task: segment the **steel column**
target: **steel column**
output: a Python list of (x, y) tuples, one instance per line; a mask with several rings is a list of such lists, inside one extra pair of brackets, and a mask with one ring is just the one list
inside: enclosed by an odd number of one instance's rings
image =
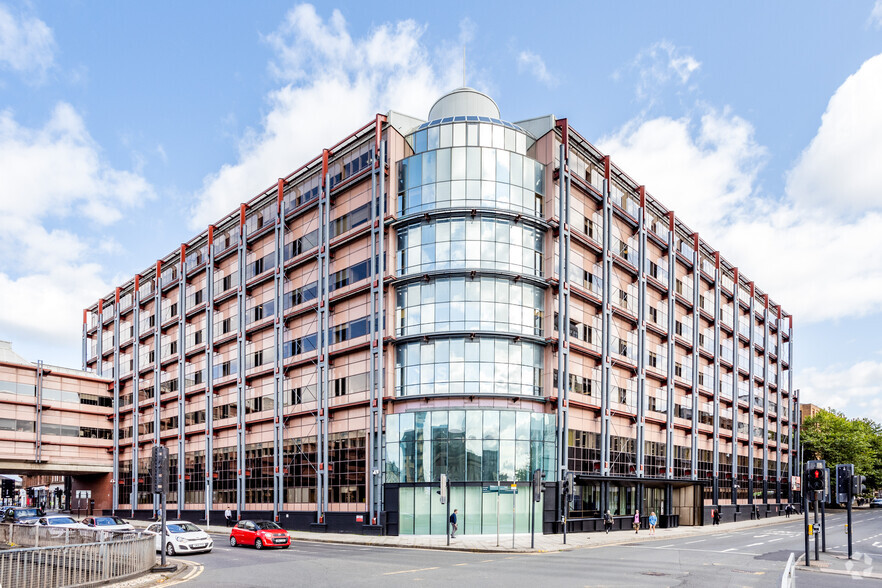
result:
[(769, 354), (768, 350), (769, 336), (769, 301), (768, 294), (764, 294), (763, 327), (763, 385), (762, 389), (763, 393), (763, 451), (762, 458), (763, 480), (762, 486), (763, 492), (763, 503), (768, 503), (768, 449), (769, 427), (769, 389), (768, 385), (769, 377)]
[[(610, 397), (611, 375), (610, 339), (612, 326), (611, 307), (612, 257), (610, 251), (612, 216), (612, 207), (610, 201), (611, 162), (608, 155), (604, 159), (605, 166), (603, 190), (603, 249), (602, 253), (603, 273), (602, 306), (601, 400), (601, 427), (600, 470), (602, 476), (609, 476), (610, 446)], [(606, 510), (608, 498), (605, 491), (602, 495), (603, 510)], [(562, 329), (568, 329), (568, 324), (562, 325)]]
[(697, 458), (698, 444), (698, 418), (700, 393), (698, 389), (700, 354), (699, 336), (700, 332), (700, 319), (699, 304), (701, 279), (700, 270), (699, 236), (694, 232), (693, 237), (693, 265), (692, 269), (693, 281), (693, 322), (692, 345), (692, 409), (691, 476), (691, 480), (698, 480), (698, 462)]
[(245, 487), (245, 441), (246, 423), (245, 419), (246, 393), (246, 380), (245, 376), (246, 362), (246, 339), (245, 335), (246, 323), (246, 238), (245, 226), (246, 204), (241, 204), (240, 209), (238, 232), (239, 236), (237, 247), (237, 265), (238, 275), (237, 304), (237, 431), (236, 439), (237, 443), (237, 489), (236, 496), (237, 518), (241, 518), (244, 509)]
[(637, 407), (636, 454), (636, 474), (638, 478), (644, 478), (645, 429), (646, 381), (646, 312), (647, 300), (646, 295), (647, 239), (645, 223), (645, 187), (640, 185), (639, 190), (640, 205), (638, 212), (638, 317), (637, 327), (638, 333), (638, 344), (637, 355), (638, 361), (637, 384)]
[(720, 423), (720, 399), (721, 391), (720, 374), (721, 334), (720, 324), (721, 318), (721, 280), (720, 257), (719, 252), (715, 252), (714, 257), (715, 268), (714, 279), (714, 321), (713, 328), (714, 332), (713, 353), (713, 467), (712, 472), (713, 494), (712, 498), (714, 505), (719, 505), (719, 488), (720, 470), (719, 447)]
[(186, 256), (186, 245), (182, 245), (180, 253), (180, 275), (178, 289), (178, 340), (177, 344), (178, 358), (178, 436), (177, 485), (177, 516), (180, 518), (184, 502), (184, 490), (185, 424), (185, 406), (186, 402), (185, 387), (185, 374), (186, 356), (185, 352), (186, 316), (186, 297), (187, 279)]
[(371, 260), (370, 323), (369, 327), (370, 349), (369, 388), (369, 486), (368, 490), (369, 502), (369, 523), (375, 525), (379, 523), (379, 518), (382, 511), (383, 441), (383, 426), (382, 419), (384, 380), (383, 339), (385, 330), (383, 284), (385, 268), (384, 240), (385, 236), (385, 143), (381, 139), (381, 123), (378, 116), (377, 123), (377, 137), (372, 154), (371, 191)]
[(137, 504), (139, 432), (140, 410), (139, 406), (140, 358), (140, 275), (136, 275), (134, 280), (133, 301), (133, 363), (132, 382), (133, 386), (132, 407), (133, 426), (131, 439), (132, 443), (132, 490), (130, 498), (130, 504), (132, 517)]
[[(676, 262), (675, 237), (675, 216), (673, 212), (669, 212), (668, 255), (668, 277), (667, 300), (668, 319), (666, 347), (667, 353), (667, 363), (666, 394), (667, 398), (666, 427), (665, 479), (673, 479), (673, 456), (674, 452), (673, 425), (673, 417), (675, 408), (674, 395), (675, 349), (675, 339), (676, 325), (675, 316), (676, 312), (675, 299)], [(671, 514), (671, 499), (666, 499), (667, 514)], [(671, 492), (668, 484), (666, 493)]]
[(114, 514), (119, 507), (119, 448), (120, 416), (119, 411), (120, 403), (120, 292), (121, 288), (117, 287), (115, 293), (114, 341), (113, 400), (113, 462), (112, 485), (112, 511)]
[(754, 428), (754, 403), (755, 397), (754, 390), (755, 358), (755, 288), (754, 282), (750, 282), (749, 318), (750, 316), (748, 367), (748, 390), (749, 394), (748, 407), (748, 494), (749, 504), (753, 504), (754, 500)]
[[(569, 180), (567, 138), (566, 134), (568, 129), (564, 127), (564, 137), (559, 147), (558, 210), (559, 231), (558, 236), (558, 348), (558, 401), (557, 405), (558, 429), (558, 480), (563, 486), (568, 470), (568, 409), (569, 381), (569, 321), (570, 305), (569, 262), (570, 240), (569, 215)], [(560, 501), (558, 519), (563, 521), (566, 515), (564, 501)]]
[(738, 452), (740, 444), (739, 437), (738, 419), (740, 411), (739, 389), (738, 385), (740, 381), (739, 364), (739, 353), (741, 345), (739, 329), (740, 309), (740, 287), (738, 269), (733, 267), (733, 355), (732, 362), (733, 368), (732, 391), (732, 413), (732, 461), (731, 466), (732, 484), (732, 504), (737, 504), (738, 458)]
[(214, 245), (213, 240), (214, 226), (209, 226), (208, 230), (206, 272), (206, 300), (207, 298), (205, 337), (206, 344), (205, 357), (205, 376), (206, 382), (205, 401), (206, 405), (205, 424), (205, 435), (204, 464), (205, 472), (204, 489), (205, 521), (208, 526), (210, 518), (210, 511), (213, 504), (213, 374), (214, 343), (213, 330), (214, 306)]
[[(153, 445), (160, 445), (160, 415), (161, 405), (160, 401), (161, 389), (160, 385), (161, 379), (161, 368), (162, 352), (161, 343), (162, 321), (162, 281), (161, 277), (162, 261), (157, 261), (155, 269), (154, 312), (154, 348), (153, 408)], [(153, 511), (157, 512), (160, 507), (159, 495), (153, 493)]]
[(323, 150), (321, 188), (318, 205), (318, 235), (319, 239), (318, 258), (318, 267), (319, 271), (318, 282), (317, 359), (317, 459), (319, 466), (317, 474), (317, 523), (324, 524), (328, 498), (328, 449), (329, 369), (329, 299), (329, 251), (330, 245), (329, 226), (330, 218), (328, 162), (329, 150)]
[(35, 463), (42, 463), (41, 452), (42, 454), (42, 424), (43, 402), (42, 396), (43, 390), (43, 361), (38, 359), (37, 366), (37, 380), (36, 387), (35, 410)]
[(283, 450), (283, 406), (284, 380), (282, 347), (283, 343), (283, 329), (284, 249), (285, 219), (284, 189), (285, 185), (284, 179), (278, 179), (276, 222), (274, 229), (275, 250), (274, 291), (274, 384), (273, 453), (273, 494), (274, 498), (273, 507), (274, 521), (280, 522), (280, 513), (283, 503), (284, 485)]

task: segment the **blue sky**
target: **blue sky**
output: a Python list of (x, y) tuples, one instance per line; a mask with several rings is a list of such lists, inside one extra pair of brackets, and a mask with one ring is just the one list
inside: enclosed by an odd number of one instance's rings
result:
[(806, 400), (882, 421), (882, 59), (882, 2), (643, 2), (543, 4), (337, 2), (325, 4), (202, 2), (172, 3), (0, 2), (0, 334), (29, 359), (78, 367), (82, 309), (314, 155), (379, 113), (393, 109), (423, 118), (436, 97), (462, 83), (462, 49), (466, 49), (467, 83), (492, 95), (509, 121), (554, 113), (595, 144), (795, 316), (795, 384)]

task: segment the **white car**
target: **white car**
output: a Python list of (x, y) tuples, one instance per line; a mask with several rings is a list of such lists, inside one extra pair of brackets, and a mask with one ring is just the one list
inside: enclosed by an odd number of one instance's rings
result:
[(88, 527), (104, 531), (123, 532), (134, 532), (135, 530), (133, 526), (120, 517), (116, 516), (91, 516), (83, 519), (82, 523)]
[(41, 526), (49, 526), (53, 528), (66, 529), (88, 529), (88, 526), (67, 515), (51, 515), (39, 518), (37, 524)]
[[(166, 538), (165, 551), (167, 555), (172, 556), (181, 553), (210, 552), (213, 547), (213, 541), (207, 533), (191, 522), (180, 520), (166, 521)], [(147, 528), (146, 532), (155, 535), (156, 552), (162, 550), (161, 523), (154, 523)]]

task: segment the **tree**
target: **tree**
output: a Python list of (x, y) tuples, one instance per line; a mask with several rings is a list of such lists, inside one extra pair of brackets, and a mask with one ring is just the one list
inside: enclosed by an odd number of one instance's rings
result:
[(849, 419), (843, 414), (831, 409), (820, 411), (815, 415), (806, 419), (802, 425), (801, 438), (805, 459), (824, 459), (828, 467), (833, 468), (838, 464), (855, 464), (855, 474), (867, 476), (867, 488), (877, 488), (882, 486), (882, 426), (870, 419)]

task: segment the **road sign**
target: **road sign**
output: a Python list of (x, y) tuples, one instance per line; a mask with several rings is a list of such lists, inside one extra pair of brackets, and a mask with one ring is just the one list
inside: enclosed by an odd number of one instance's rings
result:
[(517, 494), (517, 487), (514, 483), (510, 486), (486, 486), (482, 487), (482, 493), (488, 493), (511, 494)]

